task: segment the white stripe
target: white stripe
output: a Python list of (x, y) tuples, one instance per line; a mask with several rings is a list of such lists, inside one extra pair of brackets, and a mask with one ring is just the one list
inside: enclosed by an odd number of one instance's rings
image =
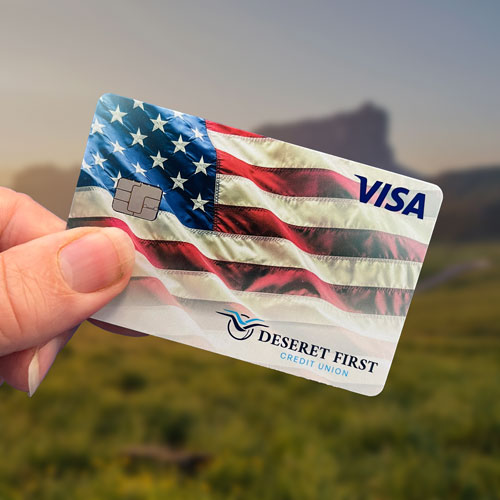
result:
[(264, 208), (272, 212), (285, 223), (300, 226), (351, 229), (359, 229), (380, 231), (410, 238), (425, 244), (429, 242), (436, 219), (424, 218), (423, 220), (398, 213), (391, 212), (371, 204), (365, 204), (353, 199), (325, 198), (311, 198), (283, 196), (264, 191), (247, 178), (237, 176), (217, 175), (218, 197), (217, 202), (222, 205)]
[[(183, 310), (203, 331), (212, 331), (217, 327), (213, 323), (220, 317), (210, 317), (218, 311), (222, 312), (227, 309), (241, 309), (241, 303), (196, 299), (185, 300), (173, 295), (170, 296), (180, 304), (166, 299), (159, 287), (158, 278), (151, 276), (142, 276), (144, 270), (139, 262), (134, 274), (140, 275), (133, 277), (125, 291), (110, 303), (116, 308), (124, 310), (130, 309), (158, 311), (171, 307)], [(388, 359), (392, 358), (395, 347), (394, 341), (371, 339), (344, 328), (325, 325), (278, 320), (271, 320), (267, 318), (262, 320), (269, 328), (278, 332), (289, 332), (293, 329), (300, 331), (302, 336), (311, 336), (311, 342), (324, 345), (332, 343), (332, 335), (339, 339), (343, 339), (343, 345), (337, 347), (356, 355), (361, 354), (380, 357)], [(138, 313), (136, 324), (140, 326), (142, 319), (142, 315)], [(178, 330), (178, 326), (174, 321), (170, 321), (173, 330)], [(192, 334), (197, 329), (190, 326)], [(206, 322), (209, 317), (211, 322)]]
[(270, 138), (260, 138), (237, 136), (208, 130), (208, 134), (215, 148), (225, 152), (245, 162), (256, 166), (272, 168), (294, 168), (301, 169), (308, 168), (330, 170), (338, 173), (352, 180), (359, 182), (355, 174), (361, 175), (368, 178), (371, 184), (377, 180), (397, 186), (404, 186), (410, 190), (423, 191), (435, 194), (439, 204), (442, 198), (442, 193), (439, 187), (433, 184), (399, 174), (306, 148)]
[(136, 264), (133, 275), (137, 277), (152, 277), (158, 279), (171, 294), (181, 298), (239, 303), (254, 313), (256, 317), (262, 317), (270, 321), (284, 321), (336, 326), (352, 331), (360, 335), (379, 340), (397, 341), (401, 332), (405, 318), (400, 316), (377, 315), (346, 312), (321, 299), (310, 297), (254, 292), (235, 291), (228, 289), (219, 277), (212, 273), (168, 270), (155, 268), (142, 254), (137, 253)]
[(102, 188), (78, 188), (73, 201), (70, 217), (113, 217), (125, 221), (138, 238), (156, 240), (184, 241), (192, 244), (209, 259), (224, 261), (306, 269), (312, 272), (327, 283), (349, 286), (361, 286), (387, 288), (415, 289), (416, 284), (421, 267), (421, 263), (383, 259), (367, 259), (321, 256), (313, 255), (303, 251), (286, 239), (227, 234), (186, 228), (172, 213), (160, 211), (156, 220), (152, 222), (115, 212), (111, 207), (112, 199), (108, 191)]

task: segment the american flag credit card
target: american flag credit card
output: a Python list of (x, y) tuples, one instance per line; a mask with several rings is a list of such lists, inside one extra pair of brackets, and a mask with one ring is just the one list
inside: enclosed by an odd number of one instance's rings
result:
[(92, 317), (98, 320), (189, 345), (367, 395), (376, 395), (383, 390), (442, 201), (442, 191), (433, 184), (220, 124), (195, 116), (107, 93), (98, 100), (67, 226), (111, 226), (123, 229), (135, 243), (136, 261), (133, 277), (124, 292)]

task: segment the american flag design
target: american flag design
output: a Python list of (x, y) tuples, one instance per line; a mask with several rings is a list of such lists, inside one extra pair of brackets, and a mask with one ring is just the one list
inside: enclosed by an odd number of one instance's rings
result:
[[(125, 230), (135, 243), (137, 258), (132, 280), (123, 293), (93, 317), (102, 321), (180, 342), (367, 395), (378, 394), (384, 386), (442, 200), (440, 188), (429, 183), (223, 125), (205, 119), (112, 94), (104, 94), (98, 101), (67, 226), (114, 226)], [(374, 198), (364, 203), (360, 201), (360, 179), (367, 179), (368, 186), (404, 186), (404, 193), (425, 193), (424, 217), (387, 210)]]

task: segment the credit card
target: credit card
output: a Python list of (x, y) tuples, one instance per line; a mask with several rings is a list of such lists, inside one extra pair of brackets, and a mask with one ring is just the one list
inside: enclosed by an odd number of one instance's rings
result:
[(92, 317), (98, 320), (189, 345), (362, 394), (375, 395), (383, 390), (442, 201), (442, 191), (434, 184), (209, 121), (199, 117), (112, 94), (105, 94), (97, 102), (67, 227), (108, 226), (121, 228), (133, 239), (136, 249), (136, 263), (131, 281), (123, 293)]

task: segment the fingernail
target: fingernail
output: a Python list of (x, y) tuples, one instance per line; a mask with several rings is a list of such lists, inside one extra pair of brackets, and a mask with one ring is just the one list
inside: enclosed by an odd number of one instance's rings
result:
[(31, 398), (38, 388), (52, 366), (58, 354), (70, 339), (76, 329), (75, 328), (52, 339), (41, 347), (37, 347), (28, 368), (28, 394)]
[(65, 280), (72, 289), (80, 293), (87, 293), (94, 292), (112, 285), (121, 279), (125, 272), (132, 267), (135, 255), (132, 241), (123, 231), (117, 228), (106, 228), (96, 232), (89, 233), (63, 247), (59, 254), (59, 263), (62, 274)]
[(39, 348), (37, 347), (34, 354), (29, 366), (28, 371), (28, 386), (29, 390), (28, 394), (31, 398), (39, 386), (41, 382), (39, 367)]

